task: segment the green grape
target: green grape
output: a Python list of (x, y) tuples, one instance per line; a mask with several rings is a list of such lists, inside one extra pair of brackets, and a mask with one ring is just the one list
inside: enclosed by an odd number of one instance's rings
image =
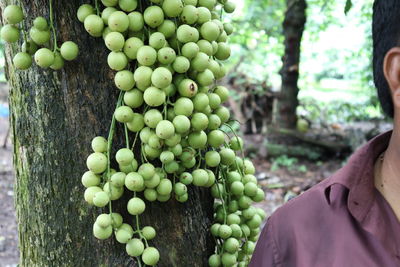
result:
[(194, 131), (198, 131), (205, 130), (208, 126), (209, 120), (208, 122), (208, 117), (203, 113), (195, 113), (192, 115), (191, 124)]
[(165, 103), (166, 99), (166, 95), (164, 91), (158, 88), (154, 87), (150, 87), (145, 90), (143, 95), (144, 101), (146, 104), (152, 107), (156, 107), (161, 105)]
[(194, 132), (190, 133), (188, 137), (188, 141), (190, 146), (196, 149), (204, 149), (207, 143), (207, 135), (204, 131), (200, 131), (198, 132)]
[(186, 24), (182, 24), (184, 25), (179, 26), (177, 30), (177, 37), (178, 41), (182, 43), (197, 42), (199, 39), (199, 33), (197, 29)]
[(208, 8), (209, 10), (213, 10), (216, 4), (216, 0), (199, 0), (198, 3), (199, 6), (202, 6)]
[(130, 191), (139, 192), (143, 191), (145, 187), (144, 184), (144, 180), (142, 176), (138, 173), (134, 172), (131, 172), (127, 174), (125, 178), (125, 184), (126, 188), (130, 190)]
[(93, 199), (96, 193), (101, 192), (102, 192), (102, 189), (100, 187), (96, 186), (91, 186), (87, 188), (84, 193), (84, 198), (87, 203), (88, 201), (88, 204), (93, 205)]
[(217, 267), (221, 266), (221, 259), (220, 255), (216, 254), (214, 254), (209, 257), (208, 263), (210, 267)]
[(154, 166), (150, 163), (143, 163), (139, 168), (138, 173), (142, 176), (144, 180), (148, 180), (152, 178), (155, 174), (155, 170)]
[(91, 147), (94, 152), (98, 152), (102, 153), (107, 151), (107, 141), (104, 137), (98, 136), (94, 138), (93, 138), (91, 143)]
[(17, 41), (18, 41), (20, 33), (19, 34), (19, 29), (15, 26), (7, 24), (1, 28), (1, 30), (0, 35), (3, 40), (9, 43), (13, 43)]
[(218, 236), (222, 238), (223, 239), (228, 239), (232, 234), (232, 230), (228, 225), (224, 224), (222, 226), (221, 224), (219, 228), (218, 229)]
[(173, 69), (178, 73), (184, 73), (188, 71), (190, 67), (190, 62), (187, 58), (182, 56), (178, 56), (173, 63)]
[(86, 171), (83, 175), (81, 179), (82, 184), (87, 188), (89, 187), (96, 186), (100, 184), (100, 179), (99, 175), (97, 175), (91, 171)]
[(90, 15), (94, 14), (95, 12), (95, 10), (93, 6), (89, 4), (84, 4), (80, 6), (77, 11), (77, 15), (78, 19), (80, 22), (84, 22), (86, 18)]
[(132, 197), (128, 202), (127, 207), (129, 214), (134, 215), (139, 215), (143, 213), (146, 207), (146, 206), (143, 200), (137, 197)]
[(193, 184), (196, 186), (205, 186), (207, 184), (208, 180), (209, 179), (208, 174), (205, 170), (201, 169), (197, 169), (192, 172), (193, 180)]
[(143, 46), (139, 48), (137, 52), (137, 59), (140, 64), (144, 66), (151, 66), (156, 62), (157, 58), (157, 53), (155, 49), (153, 47), (149, 46)]
[(71, 41), (68, 41), (63, 43), (60, 49), (61, 56), (66, 60), (71, 61), (69, 60), (73, 60), (78, 56), (79, 50), (77, 44)]
[(124, 189), (123, 187), (116, 187), (112, 185), (111, 185), (107, 182), (103, 187), (104, 192), (108, 193), (110, 197), (110, 200), (116, 200), (120, 198), (123, 195)]
[(43, 45), (50, 41), (50, 31), (48, 30), (41, 31), (34, 27), (32, 27), (29, 33), (32, 40), (38, 45)]
[(111, 51), (113, 52), (110, 52), (107, 58), (107, 62), (110, 68), (114, 70), (120, 71), (124, 69), (128, 64), (128, 59), (124, 53), (122, 52), (117, 52)]
[(201, 72), (205, 71), (208, 68), (210, 60), (206, 53), (200, 52), (192, 59), (191, 63), (191, 67), (196, 71)]
[(97, 174), (103, 173), (106, 170), (107, 166), (107, 158), (104, 154), (97, 152), (90, 154), (86, 162), (88, 169)]
[(141, 66), (137, 68), (134, 73), (134, 81), (136, 81), (136, 84), (137, 88), (143, 91), (148, 88), (151, 84), (151, 78), (153, 70), (149, 67), (145, 66)]
[(144, 246), (143, 242), (139, 239), (138, 238), (134, 238), (130, 240), (129, 240), (127, 244), (126, 245), (126, 251), (129, 256), (134, 257), (136, 257), (141, 256), (144, 250)]
[(144, 102), (143, 98), (143, 94), (140, 90), (136, 89), (132, 89), (134, 90), (127, 91), (124, 95), (124, 103), (128, 106), (132, 108), (136, 108), (140, 107), (143, 103)]
[(142, 255), (142, 260), (146, 265), (153, 266), (157, 264), (159, 260), (160, 256), (160, 255), (157, 249), (153, 247), (147, 247), (144, 251)]
[(147, 7), (143, 15), (145, 23), (151, 27), (151, 28), (155, 28), (159, 26), (163, 23), (164, 19), (164, 13), (162, 9), (158, 6), (149, 6), (151, 7)]
[(134, 75), (131, 71), (127, 70), (123, 70), (117, 72), (114, 79), (116, 87), (120, 89), (120, 90), (127, 91), (131, 90), (135, 85), (135, 82)]
[(232, 266), (237, 262), (237, 258), (235, 254), (227, 253), (223, 253), (221, 257), (221, 262), (223, 266)]
[[(208, 135), (207, 141), (210, 146), (214, 148), (218, 148), (219, 147), (223, 144), (225, 140), (225, 136), (223, 132), (220, 130), (213, 130), (209, 132)], [(208, 127), (208, 124), (207, 125)]]
[(113, 186), (118, 187), (123, 187), (125, 183), (126, 174), (122, 172), (115, 172), (111, 177), (110, 182)]
[(221, 158), (218, 152), (214, 151), (207, 151), (205, 155), (205, 161), (207, 165), (208, 166), (212, 167), (216, 167), (220, 164)]
[(132, 237), (133, 236), (132, 233), (122, 228), (116, 230), (115, 235), (116, 239), (119, 243), (124, 244), (128, 243), (128, 242)]
[(24, 52), (20, 52), (16, 54), (13, 59), (13, 63), (16, 68), (21, 70), (25, 70), (29, 68), (32, 64), (32, 59), (30, 54)]
[(192, 42), (185, 43), (182, 47), (181, 51), (183, 56), (190, 60), (191, 59), (193, 59), (198, 54), (200, 50), (198, 45), (196, 43)]
[(96, 219), (95, 224), (103, 228), (106, 228), (112, 225), (112, 218), (110, 214), (100, 214)]
[(37, 29), (41, 31), (45, 31), (49, 29), (48, 28), (47, 20), (43, 17), (40, 16), (36, 18), (35, 19), (33, 22), (33, 26)]
[(113, 230), (111, 226), (109, 226), (105, 228), (101, 227), (95, 223), (93, 226), (93, 234), (97, 239), (104, 240), (109, 238), (110, 237), (111, 237)]
[(24, 41), (21, 48), (21, 51), (27, 53), (31, 55), (35, 55), (34, 54), (38, 49), (38, 47), (36, 43), (31, 40), (27, 40), (26, 42)]
[(163, 67), (159, 67), (155, 69), (152, 74), (151, 79), (152, 84), (158, 88), (164, 88), (170, 85), (172, 81), (172, 75), (170, 71), (167, 68)]
[(198, 12), (198, 16), (197, 23), (199, 24), (203, 24), (211, 20), (211, 14), (210, 10), (205, 7), (199, 7), (197, 8)]
[(123, 165), (127, 165), (133, 161), (134, 160), (134, 156), (133, 151), (128, 148), (123, 148), (118, 150), (115, 156), (116, 161), (120, 164)]
[(146, 240), (151, 240), (155, 238), (156, 234), (156, 232), (154, 228), (150, 226), (144, 226), (142, 230), (142, 234)]
[(199, 13), (197, 8), (195, 6), (191, 5), (185, 5), (180, 16), (182, 22), (186, 24), (195, 24), (197, 21), (199, 17)]
[(188, 185), (192, 183), (193, 182), (193, 178), (192, 174), (191, 174), (187, 172), (183, 172), (179, 177), (180, 182), (184, 184), (184, 185)]
[(165, 36), (160, 32), (155, 32), (151, 34), (149, 38), (149, 45), (155, 49), (160, 49), (165, 46), (166, 42)]
[(175, 23), (171, 20), (164, 20), (162, 24), (157, 27), (157, 31), (161, 32), (165, 37), (166, 38), (170, 38), (173, 36), (174, 36), (176, 29)]
[(183, 4), (181, 0), (164, 0), (162, 6), (162, 8), (167, 17), (176, 17), (180, 15), (184, 9), (184, 8)]
[(233, 13), (236, 7), (235, 3), (231, 1), (227, 1), (224, 5), (224, 11), (228, 13)]
[(232, 254), (238, 251), (240, 245), (239, 241), (235, 238), (231, 238), (233, 237), (229, 238), (224, 242), (224, 248), (228, 253), (232, 253)]
[(144, 20), (143, 15), (139, 12), (135, 11), (128, 14), (129, 24), (128, 28), (129, 30), (134, 32), (138, 32), (142, 30), (144, 26)]
[(101, 0), (102, 4), (107, 7), (114, 6), (116, 6), (119, 0)]
[(93, 204), (98, 207), (103, 207), (107, 205), (109, 203), (110, 199), (107, 193), (103, 191), (96, 193), (93, 198)]
[(175, 103), (174, 107), (174, 111), (177, 116), (178, 115), (190, 116), (193, 112), (194, 106), (193, 108), (193, 103), (189, 98), (185, 97), (179, 97)]
[(111, 214), (112, 222), (112, 227), (114, 228), (118, 228), (123, 224), (123, 220), (122, 216), (118, 213), (115, 213), (115, 212)]
[(115, 12), (116, 10), (117, 12), (117, 9), (113, 7), (106, 7), (101, 13), (101, 17), (103, 20), (104, 25), (108, 25), (108, 20), (111, 14)]
[(123, 35), (121, 33), (117, 32), (110, 32), (105, 38), (105, 43), (108, 49), (112, 51), (119, 51), (124, 47), (125, 43), (125, 39)]
[(172, 184), (170, 180), (168, 179), (162, 179), (157, 187), (157, 193), (161, 195), (169, 195), (172, 191)]
[(3, 18), (10, 24), (16, 24), (21, 22), (24, 18), (23, 12), (21, 7), (16, 5), (8, 5), (3, 11)]
[(121, 106), (117, 108), (114, 113), (115, 118), (118, 122), (125, 123), (132, 121), (134, 116), (134, 112), (133, 111), (130, 107), (126, 106)]
[(86, 30), (90, 35), (94, 37), (98, 37), (102, 36), (102, 32), (104, 28), (104, 23), (101, 17), (97, 15), (93, 14), (89, 14), (84, 20), (84, 26)]
[(59, 70), (63, 68), (64, 66), (64, 60), (60, 53), (59, 52), (55, 52), (54, 55), (54, 61), (52, 65), (50, 65), (50, 68), (54, 70)]
[(136, 9), (138, 5), (138, 0), (119, 0), (118, 3), (119, 6), (123, 11), (130, 12)]
[(109, 16), (108, 20), (108, 24), (109, 28), (113, 31), (120, 32), (124, 32), (128, 29), (130, 21), (129, 23), (129, 20), (128, 15), (122, 11), (115, 11)]
[(176, 195), (176, 200), (179, 202), (183, 203), (187, 201), (188, 199), (188, 194), (186, 193), (182, 195)]

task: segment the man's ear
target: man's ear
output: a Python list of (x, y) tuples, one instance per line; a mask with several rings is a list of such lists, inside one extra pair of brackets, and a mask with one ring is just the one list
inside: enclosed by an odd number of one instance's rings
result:
[(391, 91), (393, 102), (395, 108), (400, 109), (400, 47), (396, 47), (389, 50), (385, 57), (383, 66), (384, 70), (384, 74), (388, 84)]

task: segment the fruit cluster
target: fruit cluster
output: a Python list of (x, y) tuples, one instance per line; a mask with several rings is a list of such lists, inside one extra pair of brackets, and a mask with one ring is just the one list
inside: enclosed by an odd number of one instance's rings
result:
[[(22, 70), (28, 69), (32, 64), (32, 57), (34, 54), (34, 60), (38, 66), (45, 68), (49, 67), (54, 70), (60, 70), (64, 65), (64, 60), (73, 60), (78, 56), (79, 50), (77, 44), (71, 41), (64, 42), (60, 48), (57, 47), (57, 43), (55, 29), (53, 23), (52, 0), (50, 0), (50, 26), (44, 17), (38, 17), (34, 19), (33, 24), (29, 32), (29, 40), (24, 29), (24, 15), (21, 7), (17, 5), (8, 5), (3, 11), (3, 17), (8, 24), (3, 26), (0, 33), (2, 39), (9, 43), (14, 43), (18, 41), (20, 37), (20, 30), (17, 24), (22, 23), (22, 33), (24, 40), (21, 49), (22, 51), (16, 54), (13, 59), (13, 63), (16, 68)], [(52, 46), (49, 43), (51, 39), (51, 29), (53, 32), (53, 49), (46, 48)]]
[[(233, 29), (232, 24), (221, 22), (223, 12), (231, 13), (236, 8), (232, 2), (223, 0), (125, 0), (102, 0), (103, 9), (96, 3), (95, 7), (85, 3), (78, 9), (77, 16), (92, 37), (102, 37), (106, 47), (110, 50), (107, 60), (109, 67), (116, 72), (114, 78), (115, 86), (121, 91), (113, 117), (108, 138), (97, 136), (92, 141), (93, 152), (87, 159), (88, 171), (82, 176), (82, 183), (87, 188), (84, 195), (87, 202), (98, 207), (109, 206), (109, 214), (100, 214), (93, 226), (93, 234), (100, 239), (107, 239), (114, 233), (117, 241), (126, 245), (126, 250), (129, 255), (136, 258), (139, 264), (156, 265), (160, 257), (158, 250), (147, 243), (157, 235), (152, 226), (139, 227), (139, 217), (146, 209), (146, 201), (166, 202), (173, 196), (178, 201), (183, 203), (189, 198), (188, 189), (191, 185), (208, 188), (215, 199), (215, 222), (210, 229), (217, 245), (214, 253), (209, 259), (209, 266), (247, 266), (254, 248), (254, 243), (258, 238), (260, 225), (265, 216), (264, 211), (250, 204), (264, 200), (264, 192), (257, 184), (254, 166), (251, 161), (243, 158), (243, 140), (234, 133), (229, 123), (231, 112), (222, 104), (228, 100), (229, 92), (226, 87), (217, 85), (216, 81), (224, 77), (227, 71), (221, 62), (230, 56), (230, 48), (226, 42)], [(112, 211), (112, 201), (121, 198), (125, 189), (134, 193), (127, 205), (127, 210), (134, 218), (134, 227), (123, 221), (121, 215)], [(113, 140), (117, 122), (124, 127), (126, 147), (120, 149), (112, 156)], [(137, 139), (141, 139), (140, 156), (133, 153)], [(114, 158), (118, 166), (118, 171), (109, 166)]]

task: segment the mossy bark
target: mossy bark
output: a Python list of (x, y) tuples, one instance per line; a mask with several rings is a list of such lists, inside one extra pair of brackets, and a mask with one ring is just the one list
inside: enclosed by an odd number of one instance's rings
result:
[[(76, 18), (76, 10), (84, 1), (61, 1), (53, 0), (56, 26), (59, 46), (63, 41), (72, 40), (78, 43), (81, 51), (78, 59), (67, 63), (61, 71), (55, 71), (34, 66), (26, 71), (15, 70), (12, 65), (12, 57), (19, 50), (18, 45), (6, 46), (6, 56), (7, 74), (10, 85), (10, 113), (16, 178), (15, 197), (19, 232), (20, 266), (24, 267), (41, 266), (135, 266), (134, 260), (127, 255), (124, 247), (112, 239), (105, 241), (97, 241), (92, 234), (92, 225), (97, 215), (105, 211), (88, 206), (83, 199), (84, 188), (79, 180), (85, 169), (85, 161), (90, 152), (90, 140), (97, 135), (107, 136), (118, 93), (113, 83), (114, 74), (106, 64), (107, 52), (102, 39), (94, 39), (85, 32), (83, 26)], [(167, 203), (149, 204), (140, 224), (154, 226), (159, 234), (155, 240), (150, 242), (160, 250), (161, 258), (159, 266), (205, 266), (214, 244), (208, 230), (212, 220), (212, 199), (207, 190), (190, 189), (189, 201), (184, 204), (171, 200)], [(49, 4), (47, 0), (21, 0), (26, 19), (26, 27), (30, 27), (34, 18), (39, 15), (49, 18)], [(116, 209), (125, 211), (126, 199), (115, 205)], [(0, 0), (1, 9), (13, 1)], [(125, 221), (133, 223), (133, 217), (126, 216)]]
[(296, 111), (298, 104), (298, 100), (297, 98), (299, 90), (298, 85), (301, 43), (303, 33), (306, 21), (306, 9), (307, 5), (305, 0), (286, 0), (287, 4), (287, 9), (285, 14), (285, 18), (283, 22), (283, 34), (285, 38), (285, 52), (282, 58), (283, 65), (280, 72), (282, 80), (282, 85), (280, 95), (277, 102), (273, 120), (276, 125), (282, 128), (287, 128), (292, 129), (296, 127), (297, 118)]

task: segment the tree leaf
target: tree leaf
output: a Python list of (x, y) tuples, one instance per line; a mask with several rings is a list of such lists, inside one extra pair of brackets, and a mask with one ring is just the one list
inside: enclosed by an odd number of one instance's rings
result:
[(345, 6), (344, 12), (347, 16), (348, 11), (349, 12), (353, 5), (352, 0), (347, 0)]

